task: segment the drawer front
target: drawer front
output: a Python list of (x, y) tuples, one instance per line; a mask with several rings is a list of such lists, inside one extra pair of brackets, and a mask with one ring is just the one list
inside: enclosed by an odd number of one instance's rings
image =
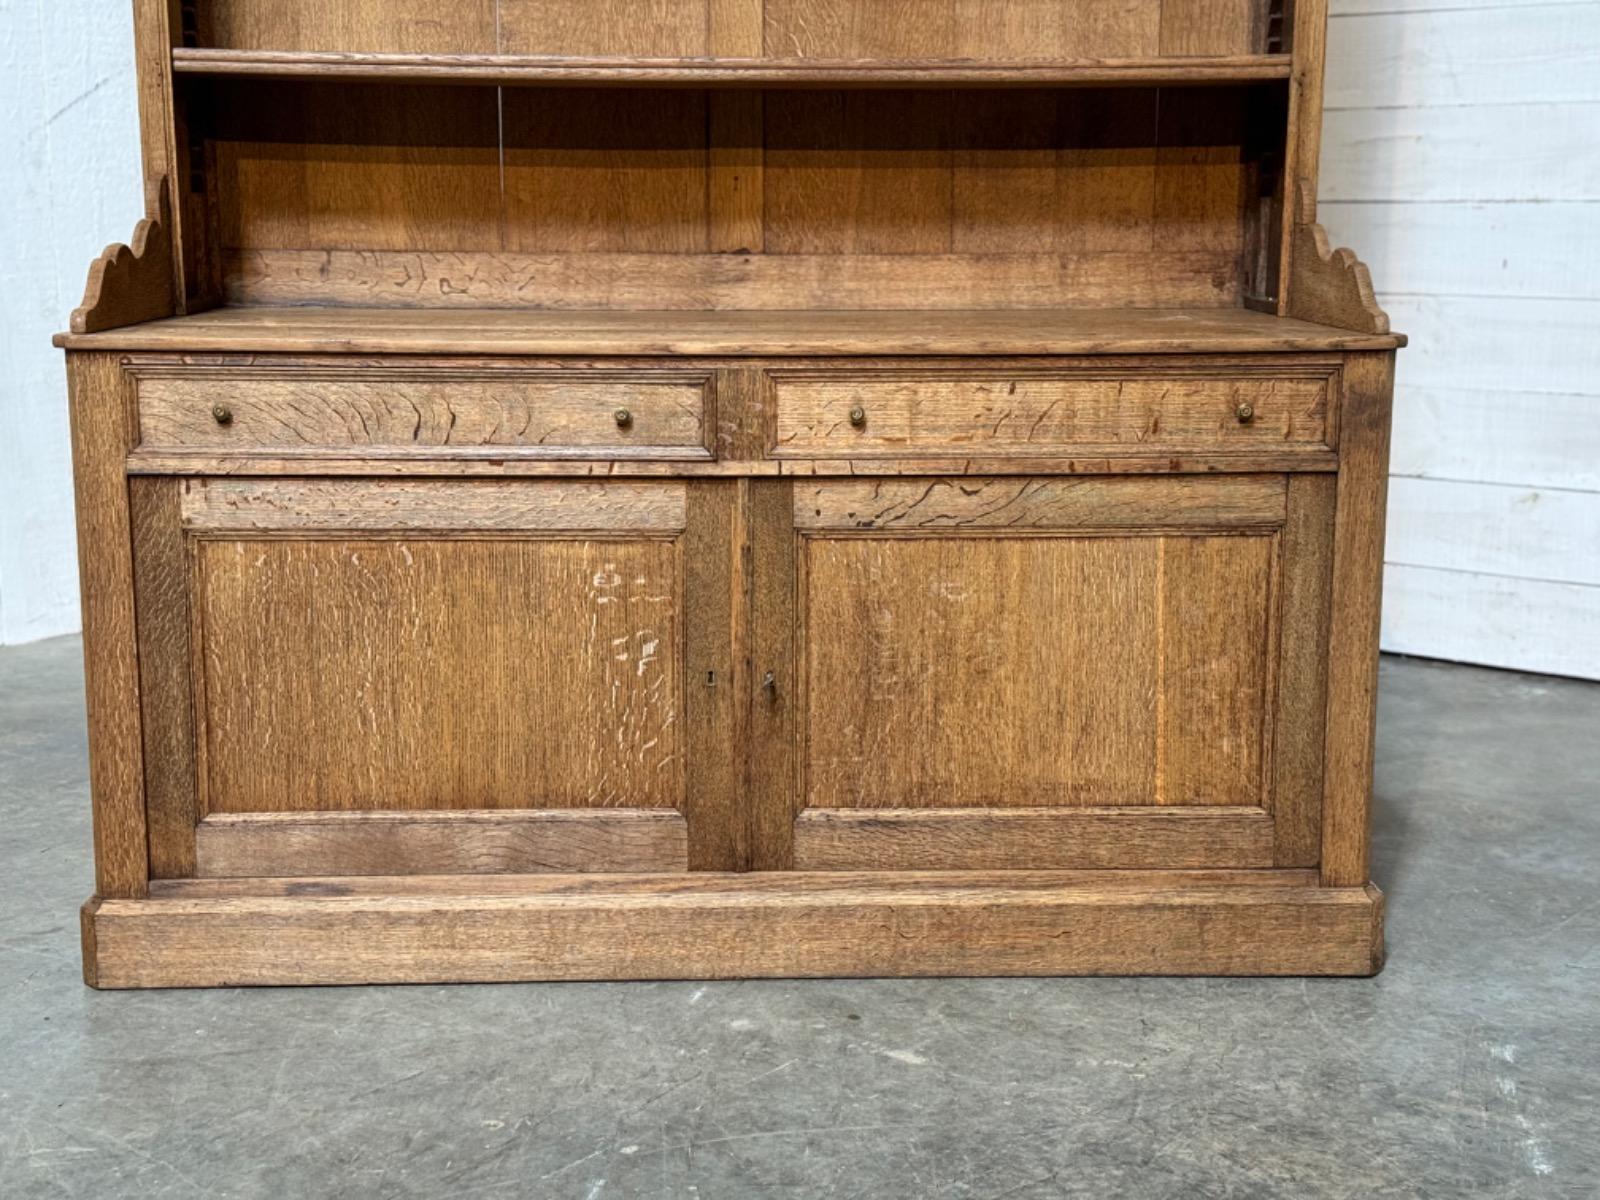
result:
[(650, 377), (595, 370), (464, 372), (445, 369), (339, 375), (216, 369), (136, 370), (141, 451), (149, 453), (333, 454), (355, 450), (376, 456), (506, 454), (551, 458), (629, 457), (708, 459), (706, 415), (710, 375), (678, 373)]
[(1200, 372), (982, 372), (917, 370), (773, 372), (776, 416), (772, 455), (782, 458), (912, 457), (922, 455), (1046, 458), (1058, 454), (1137, 452), (1326, 451), (1333, 445), (1331, 424), (1336, 366), (1318, 366), (1304, 373)]

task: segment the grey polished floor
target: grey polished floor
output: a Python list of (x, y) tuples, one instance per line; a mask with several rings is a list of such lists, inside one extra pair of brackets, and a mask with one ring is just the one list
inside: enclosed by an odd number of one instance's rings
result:
[(444, 987), (98, 994), (80, 985), (75, 910), (91, 889), (79, 645), (68, 639), (0, 652), (0, 1197), (699, 1197), (1292, 1197), (1591, 1197), (1600, 1195), (1600, 686), (1416, 662), (1385, 663), (1379, 751), (1376, 875), (1389, 894), (1390, 967), (1375, 981), (1000, 980)]

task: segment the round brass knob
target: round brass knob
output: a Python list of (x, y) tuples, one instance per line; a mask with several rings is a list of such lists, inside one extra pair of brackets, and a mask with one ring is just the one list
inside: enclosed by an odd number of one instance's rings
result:
[(614, 412), (614, 418), (616, 423), (619, 428), (624, 429), (631, 427), (633, 420), (633, 416), (629, 409), (624, 408), (620, 408)]
[(866, 421), (866, 411), (860, 406), (855, 406), (850, 411), (849, 416), (849, 420), (852, 426), (859, 428), (865, 425)]
[(212, 415), (217, 424), (225, 426), (229, 425), (233, 422), (234, 416), (230, 407), (224, 404), (217, 404), (212, 407)]
[(1238, 421), (1242, 424), (1250, 423), (1255, 418), (1255, 411), (1253, 405), (1247, 402), (1242, 402), (1237, 406), (1236, 413)]

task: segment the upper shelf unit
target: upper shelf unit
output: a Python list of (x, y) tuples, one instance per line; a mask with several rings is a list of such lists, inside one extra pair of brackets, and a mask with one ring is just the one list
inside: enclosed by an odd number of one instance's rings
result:
[(1262, 82), (1289, 77), (1293, 39), (1282, 0), (822, 0), (456, 0), (184, 0), (172, 60), (176, 74), (542, 85), (822, 86), (1095, 86)]
[(1241, 83), (1289, 79), (1292, 70), (1290, 55), (1163, 56), (1123, 59), (985, 62), (947, 59), (861, 60), (741, 58), (638, 58), (364, 53), (176, 48), (173, 52), (173, 71), (186, 75), (274, 77), (299, 79), (555, 86), (820, 87), (1030, 87), (1192, 85)]

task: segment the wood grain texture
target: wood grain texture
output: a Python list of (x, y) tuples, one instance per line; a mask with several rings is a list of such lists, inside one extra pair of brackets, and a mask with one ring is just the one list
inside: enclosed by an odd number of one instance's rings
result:
[[(1014, 453), (1040, 457), (1126, 447), (1159, 451), (1329, 447), (1329, 375), (1276, 378), (1264, 375), (1189, 377), (1161, 372), (1144, 376), (1042, 373), (972, 374), (912, 369), (872, 373), (842, 369), (828, 372), (783, 372), (775, 375), (776, 417), (774, 456), (871, 457), (964, 453), (1000, 456)], [(855, 426), (851, 413), (859, 407), (863, 421)]]
[(930, 456), (890, 459), (763, 459), (759, 457), (710, 461), (660, 453), (600, 458), (509, 450), (387, 454), (334, 452), (237, 454), (144, 452), (136, 449), (127, 456), (128, 474), (270, 478), (299, 476), (394, 478), (563, 478), (626, 479), (651, 478), (746, 478), (915, 477), (1197, 475), (1298, 472), (1333, 473), (1338, 461), (1334, 451), (1303, 450), (1216, 454), (1150, 454), (1127, 450), (1070, 457), (979, 456), (963, 457)]
[(265, 81), (246, 85), (226, 84), (215, 89), (206, 115), (215, 159), (219, 249), (403, 251), (432, 246), (456, 250), (501, 248), (507, 180), (502, 158), (501, 113), (494, 89), (411, 87), (381, 84), (355, 88), (326, 84)]
[[(661, 875), (534, 874), (530, 875), (361, 876), (160, 880), (151, 882), (151, 900), (278, 899), (305, 896), (367, 898), (382, 896), (457, 896), (492, 897), (617, 895), (632, 896), (654, 893), (675, 897), (719, 892), (734, 882), (749, 898), (780, 895), (793, 889), (799, 879), (793, 872), (712, 873), (692, 872)], [(953, 871), (935, 872), (808, 872), (804, 881), (823, 893), (847, 890), (856, 894), (885, 894), (902, 888), (910, 881), (925, 894), (960, 893), (979, 883), (1001, 882), (1032, 889), (1182, 890), (1233, 886), (1303, 888), (1319, 887), (1316, 870), (1255, 868), (1245, 869), (1114, 870), (1071, 870), (984, 872)]]
[(238, 49), (412, 53), (493, 53), (496, 49), (496, 12), (499, 7), (513, 8), (512, 0), (468, 0), (443, 6), (424, 0), (277, 0), (269, 4), (253, 0), (213, 0), (205, 5), (209, 38), (214, 46)]
[(1262, 0), (1160, 0), (1160, 52), (1165, 55), (1241, 55), (1259, 52), (1265, 49), (1266, 21), (1266, 3)]
[[(804, 800), (808, 808), (926, 808), (1263, 804), (1272, 537), (1011, 537), (986, 529), (981, 537), (812, 537), (803, 542)], [(1012, 507), (1026, 514), (1031, 502), (1022, 497)]]
[[(628, 90), (556, 91), (536, 89), (508, 89), (501, 94), (503, 130), (503, 218), (499, 236), (484, 243), (439, 243), (440, 250), (504, 250), (514, 254), (599, 253), (683, 255), (710, 250), (708, 93), (696, 90)], [(539, 292), (524, 292), (522, 303), (544, 303)]]
[(950, 808), (867, 810), (847, 809), (809, 809), (798, 814), (795, 831), (795, 866), (803, 870), (874, 870), (878, 871), (1103, 869), (1256, 867), (1272, 865), (1272, 819), (1259, 809), (1206, 807), (1146, 809), (1114, 808)]
[(825, 0), (767, 0), (765, 7), (765, 45), (768, 55), (833, 58), (890, 59), (911, 57), (989, 60), (1130, 57), (1157, 53), (1162, 0), (961, 0), (926, 0), (917, 4), (893, 0), (843, 4)]
[(322, 373), (264, 369), (190, 369), (138, 375), (140, 445), (143, 452), (195, 450), (250, 453), (262, 450), (305, 452), (351, 447), (409, 450), (434, 450), (467, 447), (512, 447), (607, 457), (655, 447), (706, 458), (705, 407), (708, 377), (663, 374), (647, 379), (610, 371), (474, 372), (445, 369), (338, 370)]
[(101, 988), (579, 979), (1115, 974), (1278, 975), (1370, 975), (1382, 968), (1381, 895), (1373, 888), (1228, 887), (1154, 888), (1033, 886), (998, 875), (964, 875), (951, 885), (930, 884), (915, 873), (873, 877), (773, 875), (774, 891), (746, 875), (639, 876), (637, 888), (608, 890), (603, 882), (572, 895), (556, 876), (551, 890), (533, 890), (534, 876), (513, 894), (251, 897), (104, 901), (87, 913), (95, 959), (91, 974)]
[(1330, 594), (1332, 586), (1334, 512), (1336, 481), (1332, 476), (1297, 475), (1289, 477), (1287, 516), (1281, 536), (1281, 578), (1278, 596), (1280, 637), (1273, 736), (1271, 804), (1278, 866), (1316, 866), (1321, 854), (1321, 812), (1328, 669), (1327, 650)]
[(746, 793), (750, 798), (751, 870), (779, 871), (793, 868), (794, 819), (799, 803), (796, 772), (802, 723), (804, 679), (796, 661), (797, 627), (797, 540), (794, 530), (794, 485), (787, 480), (754, 480), (749, 486), (747, 538), (749, 565), (747, 710)]
[(682, 555), (680, 543), (664, 540), (398, 540), (391, 538), (276, 539), (259, 534), (199, 542), (195, 569), (204, 683), (205, 812), (244, 812), (679, 806), (684, 796)]
[(688, 862), (691, 869), (705, 871), (746, 869), (750, 854), (743, 775), (745, 661), (741, 646), (746, 622), (743, 483), (735, 480), (702, 480), (687, 484), (688, 521), (684, 544), (683, 620), (685, 629), (684, 686), (686, 792), (682, 808), (689, 822)]
[(505, 54), (687, 57), (704, 56), (711, 51), (708, 41), (712, 10), (711, 0), (497, 0), (500, 34), (499, 52)]
[(127, 482), (121, 464), (134, 438), (133, 395), (116, 358), (110, 355), (78, 354), (68, 356), (68, 386), (82, 608), (89, 761), (97, 894), (102, 897), (139, 897), (147, 894), (149, 872), (132, 539)]
[[(656, 55), (458, 54), (276, 51), (178, 47), (172, 50), (172, 70), (178, 75), (359, 81), (448, 82), (511, 86), (705, 87), (762, 89), (774, 86), (892, 88), (941, 86), (980, 89), (996, 88), (1139, 86), (1157, 84), (1220, 84), (1287, 79), (1292, 71), (1288, 56), (1279, 54), (1107, 57), (1039, 60), (883, 59), (766, 58), (747, 45), (711, 56), (673, 58)], [(712, 0), (717, 7), (749, 13), (750, 7), (735, 0)]]
[[(226, 284), (231, 304), (451, 309), (522, 308), (535, 304), (544, 312), (687, 310), (727, 312), (736, 323), (748, 312), (774, 311), (776, 323), (793, 323), (795, 311), (840, 309), (865, 311), (991, 309), (997, 321), (1013, 310), (1102, 306), (1204, 308), (1230, 305), (1237, 300), (1238, 255), (1229, 250), (1042, 253), (1025, 249), (1004, 254), (794, 253), (715, 253), (402, 251), (383, 246), (377, 250), (256, 248), (228, 252)], [(675, 218), (664, 225), (663, 239), (683, 230), (682, 243), (707, 236)]]
[(498, 811), (210, 814), (193, 830), (198, 878), (508, 874), (543, 872), (668, 872), (688, 869), (687, 823), (678, 812), (655, 809), (597, 810)]
[(1341, 467), (1337, 482), (1328, 653), (1328, 693), (1322, 817), (1321, 877), (1327, 887), (1358, 886), (1369, 881), (1370, 830), (1378, 676), (1378, 656), (1394, 355), (1362, 355), (1349, 359), (1341, 408)]
[(1389, 318), (1378, 305), (1369, 269), (1347, 248), (1333, 249), (1324, 229), (1313, 222), (1300, 221), (1296, 226), (1293, 236), (1293, 270), (1289, 291), (1288, 316), (1376, 334), (1390, 333)]
[(1160, 479), (897, 479), (837, 481), (797, 486), (795, 493), (795, 526), (801, 530), (865, 531), (977, 530), (992, 533), (1040, 531), (1074, 532), (1112, 530), (1138, 531), (1278, 526), (1284, 521), (1285, 487), (1283, 477), (1238, 475), (1207, 479), (1177, 477)]
[(82, 302), (70, 317), (70, 328), (73, 334), (88, 334), (132, 324), (169, 317), (178, 311), (178, 293), (173, 255), (171, 200), (165, 175), (151, 180), (146, 187), (146, 217), (137, 223), (129, 245), (111, 244), (91, 266)]
[[(58, 344), (70, 349), (163, 352), (355, 353), (618, 356), (1059, 355), (1239, 354), (1394, 349), (1404, 341), (1397, 336), (1369, 334), (1239, 309), (1209, 308), (881, 311), (583, 311), (561, 312), (468, 308), (464, 309), (282, 308), (260, 306), (223, 309), (91, 335), (60, 335)], [(312, 270), (329, 266), (328, 255), (316, 254)]]
[(384, 533), (421, 532), (516, 532), (675, 533), (685, 528), (685, 490), (682, 484), (649, 482), (603, 483), (582, 481), (526, 483), (486, 481), (450, 482), (327, 480), (185, 479), (180, 509), (185, 528), (210, 533), (366, 531)]
[(188, 555), (180, 516), (182, 484), (178, 479), (145, 477), (128, 480), (133, 548), (134, 594), (138, 633), (139, 696), (143, 731), (145, 812), (148, 826), (149, 864), (152, 878), (175, 878), (195, 873), (195, 828), (200, 816), (195, 740)]

